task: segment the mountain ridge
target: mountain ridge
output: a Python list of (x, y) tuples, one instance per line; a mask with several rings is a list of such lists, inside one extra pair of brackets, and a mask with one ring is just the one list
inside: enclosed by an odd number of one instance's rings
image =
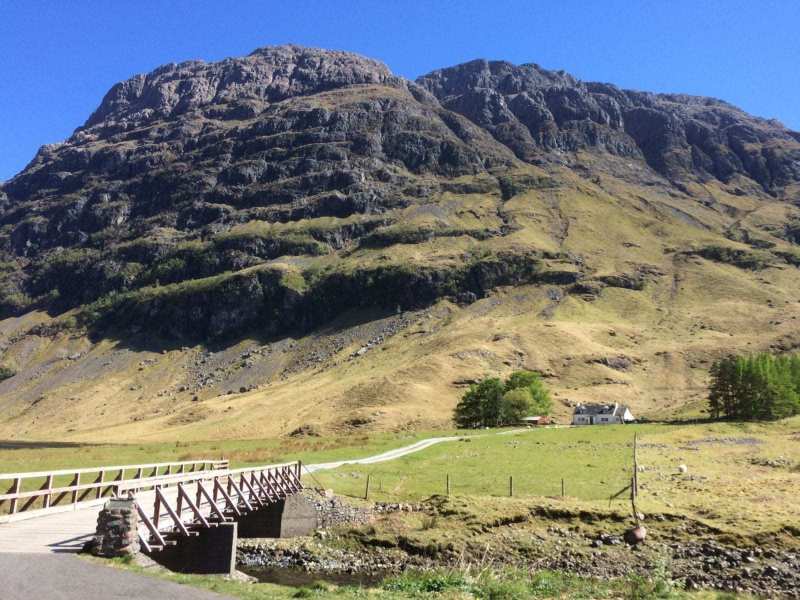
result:
[(33, 436), (50, 426), (86, 434), (86, 410), (103, 411), (119, 431), (158, 436), (180, 431), (209, 435), (222, 422), (238, 435), (261, 433), (257, 425), (234, 417), (246, 408), (269, 412), (291, 404), (299, 412), (294, 420), (262, 426), (277, 436), (309, 422), (324, 427), (414, 427), (446, 421), (465, 380), (522, 367), (542, 371), (561, 398), (556, 412), (567, 413), (575, 400), (627, 401), (641, 414), (677, 414), (693, 410), (710, 360), (734, 348), (798, 348), (796, 288), (800, 282), (800, 146), (797, 133), (713, 99), (630, 91), (530, 65), (480, 60), (431, 72), (414, 82), (393, 75), (383, 63), (348, 53), (283, 46), (261, 48), (242, 58), (167, 65), (113, 86), (91, 116), (65, 143), (43, 147), (25, 170), (0, 187), (0, 342), (2, 362), (18, 372), (0, 385), (8, 427)]

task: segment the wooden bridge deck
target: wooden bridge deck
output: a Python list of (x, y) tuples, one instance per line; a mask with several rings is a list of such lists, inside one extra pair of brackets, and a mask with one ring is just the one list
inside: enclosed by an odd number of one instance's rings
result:
[[(103, 499), (99, 502), (79, 509), (38, 516), (33, 518), (0, 524), (0, 553), (37, 553), (60, 552), (77, 552), (94, 536), (99, 512), (107, 499)], [(156, 492), (148, 491), (137, 495), (137, 501), (146, 506), (153, 506)], [(164, 488), (163, 493), (173, 503), (177, 497), (177, 488)]]
[(45, 515), (36, 518), (0, 525), (0, 553), (37, 553), (60, 552), (77, 552), (94, 535), (99, 506), (93, 506), (74, 511)]

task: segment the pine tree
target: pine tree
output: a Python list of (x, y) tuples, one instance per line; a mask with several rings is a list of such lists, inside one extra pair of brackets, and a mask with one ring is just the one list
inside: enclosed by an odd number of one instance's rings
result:
[(776, 356), (766, 353), (760, 353), (747, 356), (732, 356), (724, 358), (714, 363), (710, 371), (711, 379), (709, 390), (709, 406), (712, 417), (717, 418), (722, 417), (745, 420), (778, 419), (800, 413), (800, 355)]

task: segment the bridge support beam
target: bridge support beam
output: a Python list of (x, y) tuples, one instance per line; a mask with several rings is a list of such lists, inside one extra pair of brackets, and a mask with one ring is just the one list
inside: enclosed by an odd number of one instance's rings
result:
[(198, 535), (189, 537), (180, 537), (176, 545), (167, 547), (160, 551), (151, 553), (150, 557), (160, 564), (175, 572), (202, 574), (232, 574), (235, 570), (236, 548), (238, 536), (236, 522), (225, 522), (215, 527), (199, 530)]
[(319, 526), (318, 513), (313, 502), (301, 494), (293, 494), (286, 498), (244, 515), (238, 519), (239, 531), (239, 537), (246, 538), (284, 538), (310, 535)]

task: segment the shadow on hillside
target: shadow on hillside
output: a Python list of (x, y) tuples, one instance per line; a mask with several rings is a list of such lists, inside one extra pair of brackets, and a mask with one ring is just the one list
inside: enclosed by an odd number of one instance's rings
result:
[(272, 344), (287, 339), (297, 339), (308, 336), (329, 336), (338, 334), (354, 328), (397, 315), (397, 311), (378, 307), (372, 307), (347, 311), (327, 323), (307, 329), (296, 329), (290, 332), (273, 335), (265, 335), (256, 330), (236, 336), (230, 336), (207, 340), (200, 337), (168, 338), (147, 332), (132, 333), (124, 330), (104, 329), (89, 329), (88, 334), (90, 339), (94, 344), (104, 340), (112, 340), (118, 343), (119, 347), (138, 352), (142, 351), (157, 352), (174, 350), (199, 344), (213, 352), (221, 351), (244, 341), (252, 341), (262, 345)]
[(72, 448), (79, 448), (97, 445), (90, 443), (63, 442), (53, 441), (29, 441), (7, 440), (0, 440), (0, 450), (36, 449)]

